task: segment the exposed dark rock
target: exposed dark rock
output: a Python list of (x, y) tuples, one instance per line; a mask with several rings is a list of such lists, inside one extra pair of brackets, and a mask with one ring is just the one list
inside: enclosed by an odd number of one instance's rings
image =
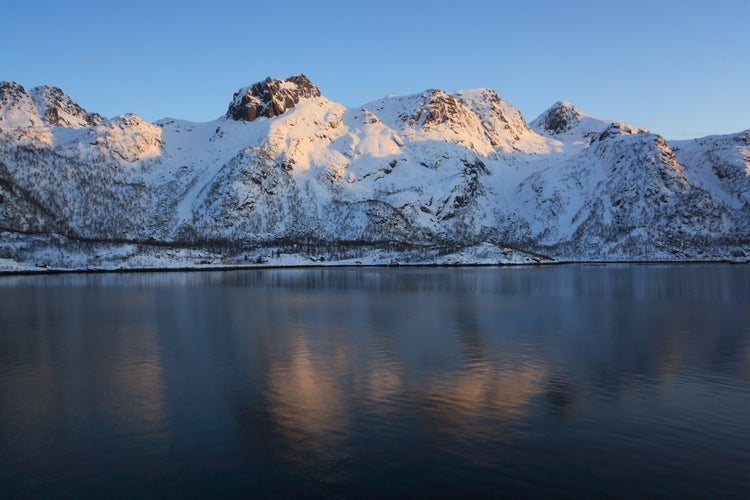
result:
[[(22, 86), (14, 82), (1, 82), (0, 87), (0, 110), (6, 109), (11, 111), (11, 115), (15, 112), (17, 116), (15, 126), (40, 125), (34, 121), (40, 117), (42, 122), (48, 125), (76, 128), (88, 127), (100, 124), (104, 121), (103, 117), (95, 113), (89, 113), (71, 99), (59, 88), (46, 86), (36, 87), (27, 92)], [(26, 116), (26, 121), (17, 121), (19, 116)]]
[(0, 125), (8, 125), (12, 127), (19, 126), (31, 126), (35, 125), (35, 119), (39, 119), (33, 109), (33, 104), (28, 94), (22, 85), (8, 81), (4, 81), (0, 83)]
[[(618, 122), (612, 122), (599, 136), (597, 141), (602, 141), (609, 138), (623, 135), (644, 134), (648, 132), (646, 130), (622, 124)], [(661, 145), (666, 146), (666, 144), (663, 139), (659, 137), (661, 141)]]
[(262, 82), (258, 82), (249, 87), (241, 89), (235, 93), (226, 114), (227, 119), (252, 121), (261, 116), (272, 117), (280, 115), (292, 108), (303, 99), (320, 97), (320, 90), (304, 75), (296, 75), (283, 80), (278, 80), (268, 77)]
[(734, 139), (735, 142), (740, 143), (738, 144), (750, 145), (750, 129), (743, 134), (742, 135), (738, 134)]
[(566, 102), (560, 101), (552, 107), (544, 118), (544, 123), (543, 125), (545, 130), (554, 134), (560, 134), (570, 129), (571, 125), (577, 122), (583, 116), (578, 109)]
[(8, 81), (0, 82), (0, 105), (5, 105), (9, 104), (12, 99), (17, 99), (21, 95), (26, 94), (24, 87), (17, 83)]
[(50, 125), (72, 128), (88, 127), (97, 125), (103, 122), (104, 118), (100, 115), (96, 113), (89, 113), (75, 102), (60, 89), (56, 87), (44, 86), (33, 88), (29, 93), (37, 108), (44, 122)]
[[(424, 95), (425, 100), (413, 114), (408, 118), (409, 126), (420, 125), (428, 130), (432, 126), (446, 123), (451, 123), (459, 120), (462, 115), (466, 115), (468, 111), (455, 96), (438, 89), (431, 89), (429, 93)], [(403, 120), (407, 120), (407, 116), (404, 116)]]

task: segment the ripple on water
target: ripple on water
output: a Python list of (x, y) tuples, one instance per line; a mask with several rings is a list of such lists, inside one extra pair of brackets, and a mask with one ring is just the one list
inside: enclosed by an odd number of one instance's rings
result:
[(0, 278), (0, 483), (12, 496), (236, 496), (252, 492), (262, 496), (472, 495), (617, 497), (747, 496), (750, 464), (750, 269), (734, 266), (564, 266), (549, 268), (271, 270), (224, 273), (189, 273)]

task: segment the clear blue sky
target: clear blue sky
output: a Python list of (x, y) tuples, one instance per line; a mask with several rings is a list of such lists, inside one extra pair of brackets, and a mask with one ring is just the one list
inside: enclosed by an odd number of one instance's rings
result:
[(329, 99), (354, 107), (394, 92), (407, 95), (429, 88), (453, 89), (491, 87), (531, 120), (557, 100), (567, 100), (593, 115), (643, 126), (672, 139), (741, 131), (750, 128), (750, 0), (677, 1), (653, 0), (623, 2), (591, 1), (392, 1), (201, 1), (70, 1), (0, 0), (0, 80), (13, 80), (28, 88), (43, 84), (58, 86), (88, 110), (110, 117), (132, 111), (150, 122), (167, 116), (203, 122), (223, 115), (234, 90), (269, 76), (282, 78), (304, 72)]

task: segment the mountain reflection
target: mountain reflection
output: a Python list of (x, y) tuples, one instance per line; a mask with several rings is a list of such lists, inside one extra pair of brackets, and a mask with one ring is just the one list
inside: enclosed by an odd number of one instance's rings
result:
[[(495, 366), (488, 362), (481, 362), (454, 373), (442, 374), (435, 374), (422, 390), (420, 398), (423, 402), (427, 421), (435, 432), (464, 439), (468, 435), (475, 434), (484, 435), (489, 430), (484, 428), (488, 418), (510, 425), (525, 416), (530, 409), (530, 403), (533, 397), (544, 391), (545, 371), (541, 366), (523, 365), (512, 367)], [(500, 439), (501, 435), (495, 435), (494, 439)]]
[(308, 341), (303, 332), (296, 332), (291, 334), (289, 350), (283, 358), (277, 357), (271, 363), (267, 374), (269, 383), (268, 406), (269, 415), (290, 449), (290, 457), (294, 457), (300, 452), (306, 453), (318, 451), (324, 447), (331, 446), (342, 433), (349, 420), (346, 396), (336, 377), (340, 373), (345, 373), (345, 368), (339, 365), (347, 361), (335, 356), (315, 361), (308, 347)]
[[(386, 495), (393, 475), (416, 492), (425, 484), (438, 484), (431, 493), (450, 493), (450, 484), (470, 485), (477, 476), (488, 485), (505, 474), (554, 469), (556, 463), (579, 464), (588, 471), (607, 463), (641, 465), (647, 451), (666, 464), (685, 457), (711, 457), (700, 466), (739, 484), (747, 478), (747, 416), (750, 411), (750, 268), (721, 266), (564, 266), (549, 268), (479, 269), (327, 269), (115, 275), (78, 275), (0, 278), (0, 482), (14, 497), (77, 497), (82, 484), (98, 485), (84, 496), (117, 497), (132, 483), (161, 486), (132, 496), (171, 497), (179, 480), (179, 496), (210, 496), (218, 486), (229, 497), (257, 489), (260, 496), (351, 496), (355, 484)], [(524, 484), (543, 484), (548, 479), (523, 477)], [(550, 496), (551, 487), (534, 496)]]

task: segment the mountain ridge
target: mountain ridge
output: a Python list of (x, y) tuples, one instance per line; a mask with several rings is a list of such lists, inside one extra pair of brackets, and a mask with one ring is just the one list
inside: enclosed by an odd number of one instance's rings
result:
[(492, 89), (472, 89), (450, 92), (434, 89), (406, 96), (389, 96), (352, 109), (329, 100), (302, 74), (282, 80), (267, 79), (235, 92), (223, 117), (203, 124), (165, 118), (150, 125), (133, 114), (107, 119), (83, 109), (55, 87), (38, 87), (29, 92), (9, 81), (0, 85), (0, 269), (59, 268), (153, 268), (218, 265), (332, 263), (476, 264), (569, 261), (655, 260), (745, 260), (750, 224), (750, 131), (686, 141), (669, 141), (640, 127), (596, 118), (561, 100), (530, 123)]

